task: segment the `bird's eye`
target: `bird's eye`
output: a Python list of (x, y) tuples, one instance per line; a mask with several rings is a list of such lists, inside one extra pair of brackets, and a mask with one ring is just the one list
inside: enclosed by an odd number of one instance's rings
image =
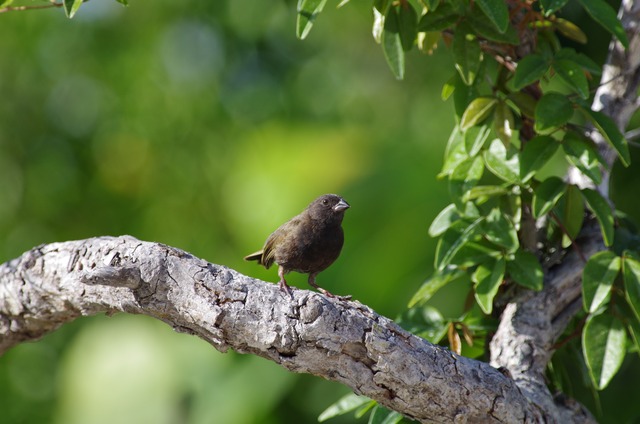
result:
[(326, 206), (327, 204), (328, 206), (328, 201), (327, 199), (323, 199), (322, 204)]

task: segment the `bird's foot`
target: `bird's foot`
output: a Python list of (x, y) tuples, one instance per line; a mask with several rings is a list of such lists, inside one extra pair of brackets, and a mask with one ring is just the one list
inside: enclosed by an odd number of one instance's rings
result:
[(333, 294), (325, 289), (318, 287), (318, 290), (322, 293), (328, 297), (337, 299), (341, 301), (347, 301), (351, 300), (352, 296), (350, 295), (342, 296)]
[(290, 288), (284, 280), (280, 280), (278, 284), (281, 290), (287, 294), (293, 299), (293, 294)]

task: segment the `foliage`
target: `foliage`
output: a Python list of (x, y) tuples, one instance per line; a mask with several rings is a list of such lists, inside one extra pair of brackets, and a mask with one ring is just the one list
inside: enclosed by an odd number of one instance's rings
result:
[[(585, 221), (585, 206), (599, 224), (605, 245), (613, 250), (601, 252), (588, 260), (583, 274), (583, 296), (586, 320), (582, 330), (582, 351), (593, 387), (602, 391), (618, 371), (627, 353), (627, 334), (636, 343), (640, 303), (640, 264), (626, 245), (615, 237), (616, 218), (608, 201), (595, 188), (602, 183), (601, 168), (608, 167), (584, 129), (585, 123), (594, 127), (609, 144), (625, 167), (631, 165), (628, 143), (611, 118), (589, 106), (594, 76), (600, 73), (599, 64), (568, 45), (588, 42), (587, 31), (562, 16), (564, 9), (578, 4), (600, 25), (627, 48), (629, 43), (613, 8), (602, 0), (524, 2), (516, 0), (373, 0), (373, 33), (394, 76), (402, 80), (405, 75), (405, 56), (413, 47), (429, 53), (440, 41), (450, 48), (455, 70), (441, 92), (444, 100), (453, 97), (457, 119), (448, 141), (440, 177), (447, 180), (452, 203), (443, 209), (430, 226), (430, 235), (438, 238), (433, 277), (427, 280), (409, 302), (409, 312), (400, 320), (414, 332), (438, 344), (447, 334), (450, 347), (461, 354), (460, 332), (470, 344), (487, 337), (487, 330), (474, 331), (463, 320), (448, 320), (426, 302), (440, 289), (457, 280), (466, 280), (482, 313), (491, 315), (497, 295), (520, 285), (521, 289), (542, 290), (544, 278), (543, 263), (554, 263), (551, 256), (566, 249), (581, 249), (575, 240)], [(549, 172), (551, 159), (558, 156), (582, 172), (593, 188), (582, 188), (560, 179), (562, 169)], [(356, 402), (352, 408), (330, 408), (331, 414), (344, 413), (362, 405)]]

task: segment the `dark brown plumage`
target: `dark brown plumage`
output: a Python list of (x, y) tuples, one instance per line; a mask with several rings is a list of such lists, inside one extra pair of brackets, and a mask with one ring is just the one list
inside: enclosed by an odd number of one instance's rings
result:
[(328, 296), (347, 299), (351, 296), (335, 296), (326, 290), (318, 286), (315, 281), (316, 276), (332, 264), (338, 257), (343, 246), (344, 238), (343, 230), (341, 226), (345, 210), (351, 206), (339, 196), (334, 194), (326, 194), (316, 199), (301, 213), (282, 225), (268, 237), (262, 250), (246, 256), (245, 260), (255, 260), (268, 269), (275, 262), (279, 267), (278, 274), (280, 278), (279, 285), (281, 289), (291, 295), (290, 289), (284, 277), (290, 271), (309, 274), (308, 283), (313, 287)]

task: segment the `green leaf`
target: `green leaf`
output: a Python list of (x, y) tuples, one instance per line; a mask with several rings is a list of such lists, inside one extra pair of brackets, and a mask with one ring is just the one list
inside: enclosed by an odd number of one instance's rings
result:
[(404, 51), (409, 51), (413, 47), (417, 34), (417, 24), (418, 17), (416, 11), (408, 1), (400, 4), (398, 13), (399, 33), (402, 46)]
[(494, 139), (490, 145), (489, 149), (484, 152), (484, 158), (487, 168), (495, 175), (505, 181), (513, 183), (519, 181), (520, 167), (519, 158), (516, 150), (512, 146), (508, 150), (499, 139)]
[(373, 5), (375, 10), (377, 10), (380, 14), (384, 16), (387, 14), (388, 10), (391, 5), (391, 0), (374, 0), (374, 4)]
[(595, 215), (600, 225), (603, 238), (606, 246), (611, 246), (614, 238), (614, 217), (610, 205), (597, 191), (590, 189), (583, 189), (582, 193), (589, 207)]
[(475, 35), (466, 23), (462, 23), (457, 26), (454, 36), (452, 48), (455, 62), (455, 66), (463, 81), (467, 85), (472, 85), (474, 82), (479, 70), (483, 55), (478, 41)]
[(595, 62), (587, 56), (581, 53), (577, 53), (574, 49), (568, 48), (563, 48), (557, 52), (555, 56), (555, 60), (570, 60), (576, 63), (586, 71), (592, 74), (601, 74), (602, 70), (600, 66)]
[(517, 31), (512, 26), (508, 25), (506, 31), (502, 33), (492, 24), (487, 16), (482, 10), (478, 11), (476, 10), (466, 16), (467, 21), (475, 32), (481, 37), (492, 41), (514, 45), (519, 45), (520, 41)]
[(448, 3), (441, 3), (436, 10), (430, 10), (425, 14), (421, 18), (418, 25), (418, 31), (424, 32), (431, 31), (442, 31), (450, 27), (457, 22), (460, 17), (458, 13), (454, 10), (453, 6)]
[(501, 100), (496, 104), (493, 121), (494, 131), (503, 143), (503, 144), (507, 145), (510, 143), (515, 123), (514, 117), (510, 107), (505, 103), (507, 102)]
[(371, 401), (372, 400), (364, 396), (359, 396), (353, 393), (349, 393), (341, 398), (322, 412), (318, 417), (318, 421), (322, 422), (334, 417), (346, 414)]
[(506, 266), (504, 258), (500, 258), (495, 263), (491, 263), (490, 266), (483, 264), (479, 265), (471, 278), (475, 285), (474, 295), (482, 311), (487, 314), (491, 314), (493, 305), (493, 300), (504, 278)]
[(626, 253), (622, 264), (623, 270), (623, 275), (625, 292), (625, 296), (635, 315), (638, 321), (640, 321), (640, 261), (630, 257)]
[(450, 204), (441, 211), (436, 217), (429, 228), (428, 232), (431, 237), (436, 237), (442, 234), (456, 221), (460, 219), (460, 216), (457, 211), (455, 204)]
[(573, 115), (573, 106), (566, 95), (555, 92), (548, 92), (540, 98), (535, 109), (535, 122), (534, 127), (537, 133), (549, 132), (553, 131), (567, 123)]
[(442, 90), (441, 91), (441, 99), (444, 101), (448, 100), (449, 97), (454, 93), (455, 89), (455, 85), (456, 75), (453, 75), (443, 86)]
[(466, 223), (459, 221), (450, 227), (439, 240), (436, 250), (436, 258), (435, 263), (436, 269), (441, 273), (451, 261), (458, 251), (468, 242), (477, 235), (477, 228), (484, 219), (484, 217), (480, 217), (472, 223), (465, 227)]
[(477, 87), (474, 85), (470, 86), (465, 83), (457, 70), (454, 77), (456, 78), (455, 85), (455, 90), (453, 94), (455, 113), (457, 117), (461, 117), (466, 109), (473, 100), (480, 96)]
[(545, 16), (549, 16), (556, 12), (558, 10), (565, 6), (567, 4), (568, 0), (541, 0), (540, 3), (542, 7), (545, 12)]
[(397, 412), (388, 410), (388, 409), (378, 405), (374, 409), (367, 424), (395, 424), (399, 423), (402, 419), (402, 415)]
[(587, 78), (581, 66), (572, 60), (564, 59), (554, 61), (553, 67), (556, 72), (572, 89), (584, 99), (589, 98), (589, 88)]
[(630, 164), (630, 155), (627, 141), (622, 134), (612, 119), (603, 113), (598, 111), (594, 111), (588, 108), (581, 109), (586, 116), (594, 125), (611, 146), (615, 149), (623, 165), (627, 168)]
[(533, 119), (535, 112), (535, 107), (537, 102), (534, 98), (527, 94), (523, 92), (513, 92), (508, 95), (508, 99), (515, 105), (520, 112), (520, 114), (528, 117)]
[(615, 10), (607, 3), (603, 0), (578, 0), (590, 16), (598, 23), (617, 38), (625, 48), (629, 47), (628, 39), (620, 21), (617, 18)]
[(563, 198), (562, 213), (560, 219), (567, 233), (563, 235), (563, 242), (562, 244), (564, 248), (568, 247), (577, 236), (581, 230), (585, 215), (584, 204), (580, 189), (574, 185), (569, 185)]
[(462, 131), (466, 131), (471, 127), (476, 125), (485, 120), (491, 113), (498, 102), (496, 98), (492, 97), (478, 97), (471, 102), (466, 109), (461, 118), (460, 127)]
[(403, 80), (404, 78), (405, 67), (404, 52), (401, 44), (399, 35), (395, 33), (391, 33), (387, 31), (383, 31), (382, 38), (383, 53), (389, 67), (397, 80)]
[(517, 283), (527, 288), (538, 291), (543, 288), (543, 279), (544, 275), (540, 264), (535, 256), (531, 253), (520, 250), (515, 253), (513, 260), (507, 262), (507, 272), (512, 279)]
[(481, 126), (473, 126), (467, 129), (464, 134), (465, 148), (469, 156), (472, 157), (476, 156), (483, 147), (491, 132), (491, 130), (486, 124)]
[(481, 186), (477, 186), (470, 189), (463, 197), (463, 202), (486, 197), (491, 197), (504, 195), (509, 193), (508, 189), (502, 186), (490, 185), (485, 185)]
[(432, 343), (438, 343), (446, 334), (448, 329), (449, 323), (436, 308), (429, 305), (425, 305), (418, 308), (411, 308), (402, 313), (396, 321), (402, 328), (427, 340)]
[(469, 158), (468, 154), (466, 153), (464, 141), (464, 136), (457, 126), (455, 126), (448, 140), (444, 160), (443, 168), (438, 175), (438, 179), (445, 176), (450, 175), (453, 171), (460, 163)]
[(562, 144), (567, 160), (589, 178), (598, 186), (602, 180), (602, 175), (600, 169), (600, 164), (604, 162), (595, 148), (586, 140), (572, 132), (568, 132), (564, 138)]
[(505, 33), (509, 24), (509, 14), (506, 2), (502, 0), (476, 0), (476, 4), (478, 4), (489, 20), (498, 30), (501, 33)]
[(420, 288), (414, 295), (408, 304), (408, 308), (412, 308), (417, 305), (427, 301), (440, 289), (450, 283), (466, 275), (464, 271), (457, 269), (451, 269), (447, 268), (440, 272), (435, 273), (426, 281), (423, 284)]
[(509, 253), (514, 252), (518, 249), (519, 245), (518, 235), (514, 226), (510, 220), (503, 214), (499, 208), (494, 208), (487, 216), (481, 227), (486, 239), (499, 246), (504, 248)]
[(464, 207), (461, 201), (464, 194), (478, 183), (484, 170), (484, 164), (481, 157), (466, 159), (458, 165), (450, 175), (449, 184), (449, 190), (454, 202), (460, 210)]
[(550, 65), (548, 61), (540, 54), (529, 54), (519, 61), (516, 70), (513, 81), (514, 89), (519, 90), (540, 80), (548, 70)]
[(582, 44), (586, 44), (588, 40), (586, 35), (578, 26), (571, 22), (565, 19), (558, 18), (552, 21), (554, 26), (562, 35), (572, 40)]
[(552, 209), (565, 192), (566, 188), (566, 184), (558, 177), (553, 176), (548, 178), (535, 189), (532, 205), (533, 211), (533, 216), (536, 218), (542, 217)]
[(115, 0), (119, 3), (120, 3), (125, 6), (129, 6), (128, 0)]
[(582, 286), (583, 304), (585, 311), (592, 313), (596, 312), (602, 305), (608, 303), (610, 296), (613, 283), (619, 273), (621, 265), (621, 259), (611, 251), (603, 251), (597, 253), (590, 257), (585, 266), (583, 272), (583, 282)]
[(298, 38), (302, 40), (306, 38), (312, 27), (316, 18), (322, 11), (326, 3), (326, 0), (298, 0), (296, 28), (296, 34)]
[(75, 14), (82, 4), (84, 0), (63, 0), (64, 8), (67, 17), (71, 19)]
[(602, 314), (589, 317), (583, 330), (582, 337), (583, 354), (592, 380), (597, 389), (601, 390), (605, 388), (619, 369), (626, 353), (625, 347), (626, 343), (626, 333), (623, 324), (616, 318), (608, 314)]
[(553, 156), (556, 152), (560, 144), (553, 138), (549, 136), (537, 136), (526, 142), (522, 151), (520, 161), (521, 161), (520, 176), (523, 182), (529, 181)]
[(0, 8), (6, 7), (12, 4), (14, 0), (0, 0)]

